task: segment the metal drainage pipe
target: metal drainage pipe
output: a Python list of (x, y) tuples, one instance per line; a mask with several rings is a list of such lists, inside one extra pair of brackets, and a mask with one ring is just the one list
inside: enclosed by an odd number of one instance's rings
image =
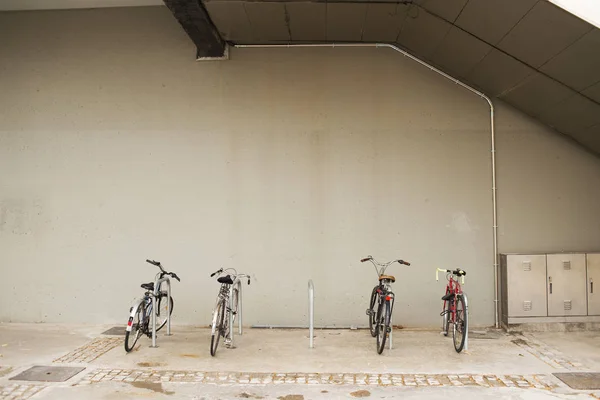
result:
[(497, 219), (497, 199), (496, 176), (496, 153), (495, 138), (494, 107), (490, 98), (481, 92), (461, 81), (447, 74), (426, 62), (407, 52), (394, 45), (383, 43), (325, 43), (321, 44), (291, 44), (269, 45), (258, 44), (242, 45), (232, 45), (237, 48), (288, 48), (311, 47), (327, 47), (331, 48), (338, 47), (378, 47), (390, 48), (396, 51), (427, 68), (486, 100), (489, 105), (490, 109), (491, 145), (491, 159), (492, 165), (491, 169), (492, 179), (492, 196), (493, 218), (493, 250), (494, 286), (494, 305), (495, 327), (499, 329), (498, 298), (498, 284), (497, 280), (498, 268), (498, 239), (497, 232), (498, 228)]

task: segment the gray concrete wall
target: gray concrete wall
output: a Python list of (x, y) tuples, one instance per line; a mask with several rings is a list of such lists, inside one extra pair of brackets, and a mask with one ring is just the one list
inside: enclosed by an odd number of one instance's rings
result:
[[(414, 263), (411, 267), (394, 266), (388, 271), (398, 277), (395, 322), (407, 326), (437, 326), (443, 282), (435, 282), (435, 267), (466, 268), (473, 325), (493, 324), (492, 229), (490, 167), (489, 112), (486, 102), (389, 49), (233, 50), (229, 62), (194, 63), (194, 48), (165, 7), (0, 14), (0, 263), (5, 276), (0, 282), (0, 321), (125, 323), (130, 302), (143, 291), (137, 285), (152, 280), (155, 271), (144, 258), (156, 258), (183, 278), (174, 285), (176, 322), (207, 325), (218, 286), (208, 274), (220, 267), (234, 267), (255, 277), (244, 294), (247, 324), (300, 324), (306, 322), (306, 288), (309, 277), (316, 283), (316, 323), (330, 325), (364, 324), (366, 303), (376, 277), (372, 267), (358, 263), (368, 253), (382, 260), (402, 257)], [(514, 110), (499, 104), (497, 118), (500, 251), (599, 250), (600, 237), (600, 159)]]

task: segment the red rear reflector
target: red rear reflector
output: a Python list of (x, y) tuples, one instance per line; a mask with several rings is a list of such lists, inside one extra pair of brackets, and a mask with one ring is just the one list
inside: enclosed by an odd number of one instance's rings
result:
[(128, 327), (131, 327), (132, 325), (132, 320), (129, 320), (128, 323)]
[(391, 300), (391, 296), (387, 295), (389, 296), (386, 296), (386, 300), (390, 301)]

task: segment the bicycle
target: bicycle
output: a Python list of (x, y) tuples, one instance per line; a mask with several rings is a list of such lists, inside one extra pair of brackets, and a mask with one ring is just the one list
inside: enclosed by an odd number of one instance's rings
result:
[[(410, 263), (400, 259), (387, 262), (388, 263), (380, 263), (374, 260), (372, 256), (368, 256), (360, 261), (363, 262), (370, 261), (374, 266), (378, 275), (379, 284), (374, 287), (371, 295), (370, 306), (365, 312), (369, 317), (369, 329), (372, 337), (377, 337), (377, 350), (378, 354), (382, 354), (388, 333), (391, 333), (391, 320), (395, 298), (390, 285), (395, 282), (395, 276), (385, 275), (385, 271), (388, 266), (396, 262), (403, 265), (410, 266)], [(375, 312), (375, 304), (377, 301), (377, 306)]]
[[(224, 269), (222, 268), (210, 275), (212, 277), (218, 274), (217, 280), (221, 285), (217, 298), (215, 308), (213, 312), (211, 331), (211, 339), (210, 352), (211, 356), (215, 356), (219, 342), (220, 337), (223, 336), (226, 345), (229, 347), (232, 341), (233, 332), (233, 326), (239, 309), (241, 309), (241, 300), (238, 285), (241, 285), (241, 278), (247, 278), (248, 285), (250, 285), (250, 276), (245, 274), (238, 274), (234, 268)], [(228, 275), (221, 276), (224, 272)]]
[[(466, 272), (458, 267), (456, 270), (451, 270), (436, 268), (436, 281), (439, 280), (438, 272), (445, 272), (448, 282), (446, 286), (446, 294), (442, 297), (443, 303), (443, 310), (440, 315), (442, 318), (442, 332), (444, 336), (448, 336), (449, 330), (449, 324), (453, 323), (453, 342), (456, 352), (459, 353), (463, 350), (468, 330), (468, 312), (466, 294), (463, 293), (459, 278), (462, 278), (463, 285)], [(458, 277), (455, 280), (454, 276)]]
[(127, 353), (133, 349), (139, 338), (143, 333), (152, 338), (152, 328), (151, 324), (153, 308), (153, 297), (156, 301), (156, 321), (157, 327), (156, 331), (162, 329), (167, 322), (167, 315), (171, 315), (173, 310), (174, 302), (171, 296), (168, 302), (166, 299), (168, 295), (166, 291), (161, 290), (162, 283), (161, 279), (168, 275), (180, 281), (180, 278), (174, 273), (165, 271), (160, 262), (149, 260), (145, 261), (158, 267), (160, 271), (155, 278), (155, 282), (141, 284), (141, 288), (146, 290), (143, 297), (135, 301), (134, 305), (130, 309), (130, 316), (127, 325), (125, 337), (125, 349)]

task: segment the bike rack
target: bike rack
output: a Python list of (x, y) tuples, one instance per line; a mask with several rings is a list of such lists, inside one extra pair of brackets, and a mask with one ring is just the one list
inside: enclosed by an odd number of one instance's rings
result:
[(389, 350), (392, 350), (393, 334), (393, 317), (391, 313), (390, 314), (390, 326), (389, 343)]
[(154, 294), (152, 297), (152, 343), (151, 348), (157, 348), (156, 341), (156, 306), (157, 308), (156, 299), (157, 295), (159, 295), (159, 289), (162, 283), (166, 281), (167, 289), (167, 336), (171, 336), (170, 323), (170, 316), (171, 312), (170, 308), (171, 290), (170, 280), (169, 277), (165, 277), (155, 280), (154, 289), (155, 287)]
[(308, 280), (308, 287), (309, 309), (309, 348), (314, 348), (314, 342), (313, 344), (314, 339), (313, 335), (314, 329), (314, 285), (312, 280)]
[[(229, 304), (230, 310), (234, 309), (233, 306), (233, 290), (236, 286), (238, 289), (238, 307), (237, 311), (238, 325), (238, 329), (239, 335), (243, 335), (242, 316), (242, 284), (239, 278), (238, 277), (230, 287), (229, 300)], [(230, 341), (229, 348), (235, 348), (234, 344), (233, 325), (233, 318), (229, 318), (229, 331)]]
[(468, 333), (469, 329), (468, 307), (468, 300), (467, 295), (463, 292), (462, 296), (463, 296), (465, 304), (465, 316), (467, 323), (467, 328), (465, 334), (465, 339), (464, 350), (468, 350)]

